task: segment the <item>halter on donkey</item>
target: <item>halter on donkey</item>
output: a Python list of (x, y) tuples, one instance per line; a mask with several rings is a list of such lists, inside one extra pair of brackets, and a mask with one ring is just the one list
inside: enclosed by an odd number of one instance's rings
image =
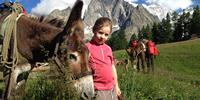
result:
[[(6, 87), (4, 95), (4, 99), (16, 99), (16, 96), (22, 92), (24, 87), (27, 80), (28, 76), (31, 71), (35, 66), (36, 62), (45, 60), (49, 61), (52, 59), (57, 64), (57, 68), (61, 75), (68, 75), (67, 73), (71, 72), (70, 76), (72, 76), (78, 89), (81, 95), (83, 94), (89, 98), (94, 94), (93, 86), (93, 82), (92, 78), (91, 71), (88, 66), (88, 58), (89, 52), (83, 40), (84, 33), (83, 22), (81, 18), (81, 12), (83, 5), (83, 1), (77, 0), (72, 10), (68, 21), (63, 29), (47, 23), (36, 21), (26, 16), (21, 15), (14, 13), (19, 11), (15, 9), (15, 4), (1, 4), (6, 7), (0, 11), (1, 16), (0, 17), (0, 27), (5, 27), (9, 26), (2, 23), (6, 23), (5, 19), (11, 19), (14, 24), (12, 31), (6, 33), (4, 32), (4, 40), (7, 35), (7, 33), (11, 33), (7, 40), (9, 42), (5, 50), (3, 41), (3, 48), (6, 53), (1, 53), (5, 56), (2, 57), (3, 60), (0, 63), (4, 66), (3, 69), (4, 75), (6, 79)], [(44, 49), (49, 52), (42, 55), (37, 54), (42, 51)], [(23, 74), (26, 73), (23, 77), (19, 77), (19, 75)], [(10, 17), (13, 13), (15, 17)], [(8, 31), (7, 29), (3, 31)], [(86, 89), (90, 89), (86, 91)]]

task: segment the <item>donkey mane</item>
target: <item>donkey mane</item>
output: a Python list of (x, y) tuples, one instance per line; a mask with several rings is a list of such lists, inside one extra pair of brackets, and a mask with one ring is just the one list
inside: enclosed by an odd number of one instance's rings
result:
[(63, 20), (56, 18), (51, 19), (47, 18), (45, 18), (46, 16), (35, 17), (34, 15), (34, 17), (32, 16), (28, 17), (34, 21), (41, 23), (44, 23), (52, 25), (59, 28), (63, 28), (65, 24)]
[[(61, 32), (61, 28), (59, 28), (51, 24), (43, 22), (39, 22), (36, 20), (32, 20), (25, 16), (22, 16), (18, 21), (19, 27), (22, 26), (27, 26), (31, 27), (27, 30), (35, 30), (32, 32), (26, 34), (39, 35), (43, 35), (40, 33), (46, 32), (43, 34), (49, 34), (53, 32), (51, 31), (55, 31), (59, 32), (57, 31)], [(24, 25), (19, 25), (22, 24)]]
[[(17, 26), (20, 30), (16, 30), (19, 32), (17, 33), (24, 33), (26, 30), (26, 34), (19, 34), (19, 39), (20, 40), (25, 40), (23, 41), (28, 43), (24, 44), (23, 42), (19, 41), (18, 46), (19, 48), (19, 52), (21, 52), (24, 57), (30, 60), (45, 60), (46, 56), (48, 58), (48, 56), (53, 56), (51, 55), (45, 56), (47, 55), (43, 53), (39, 53), (39, 51), (41, 51), (45, 50), (49, 51), (49, 54), (54, 54), (51, 52), (53, 52), (55, 48), (55, 44), (57, 40), (58, 39), (56, 39), (59, 33), (63, 32), (63, 29), (55, 26), (57, 24), (53, 24), (53, 25), (46, 22), (39, 22), (39, 20), (35, 20), (28, 18), (30, 17), (25, 16), (21, 16), (21, 18), (19, 18)], [(32, 52), (29, 51), (31, 50)], [(27, 46), (24, 46), (25, 45)]]

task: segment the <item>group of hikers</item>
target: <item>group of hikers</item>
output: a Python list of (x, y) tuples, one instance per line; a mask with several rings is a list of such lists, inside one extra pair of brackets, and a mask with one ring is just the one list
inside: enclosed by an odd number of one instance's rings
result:
[(142, 41), (144, 48), (144, 50), (145, 52), (147, 47), (148, 49), (148, 51), (147, 52), (154, 55), (158, 55), (159, 52), (158, 51), (157, 47), (156, 47), (154, 42), (151, 40), (143, 39), (139, 40), (137, 39), (133, 39), (130, 41), (129, 48), (136, 48), (138, 46), (138, 42), (141, 41)]
[[(139, 71), (141, 70), (140, 66), (142, 66), (142, 71), (145, 72), (145, 65), (148, 73), (150, 70), (154, 71), (154, 57), (158, 55), (159, 53), (159, 52), (156, 46), (155, 47), (155, 43), (150, 39), (146, 39), (142, 38), (138, 39), (136, 35), (134, 33), (132, 37), (130, 40), (128, 47), (126, 48), (126, 52), (127, 52), (129, 56), (128, 65), (130, 61), (132, 66), (133, 67)], [(126, 70), (128, 69), (127, 67)]]
[[(116, 100), (121, 99), (121, 91), (119, 85), (118, 86), (117, 72), (116, 68), (114, 63), (115, 63), (113, 56), (112, 50), (110, 46), (106, 44), (106, 42), (109, 38), (109, 37), (112, 32), (112, 20), (107, 17), (99, 17), (101, 18), (97, 19), (92, 29), (93, 33), (93, 37), (92, 38), (86, 45), (89, 51), (89, 65), (92, 71), (94, 86), (95, 92), (95, 96), (94, 100)], [(147, 52), (154, 55), (158, 55), (158, 50), (155, 46), (155, 44), (150, 40), (146, 40), (144, 39), (142, 40), (144, 51), (149, 51)], [(129, 48), (133, 49), (137, 47), (140, 40), (134, 39), (130, 41), (130, 44), (128, 48)], [(22, 6), (23, 12), (23, 13), (27, 13), (26, 12)], [(148, 45), (148, 49), (144, 46)]]

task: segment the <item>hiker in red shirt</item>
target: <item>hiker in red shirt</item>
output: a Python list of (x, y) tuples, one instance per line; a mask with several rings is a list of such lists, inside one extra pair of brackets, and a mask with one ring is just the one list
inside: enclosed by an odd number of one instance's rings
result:
[(95, 23), (93, 27), (93, 31), (94, 35), (91, 41), (86, 44), (90, 52), (89, 65), (91, 67), (93, 74), (93, 78), (95, 91), (96, 93), (95, 100), (117, 100), (117, 96), (120, 96), (121, 92), (119, 87), (118, 85), (116, 68), (115, 67), (112, 53), (112, 49), (106, 44), (105, 43), (108, 39), (108, 38), (112, 31), (112, 23), (110, 19), (106, 17), (100, 17)]
[(138, 44), (138, 41), (136, 40), (132, 40), (131, 42), (131, 46), (130, 44), (131, 48), (135, 48)]
[(148, 49), (149, 47), (148, 51), (149, 53), (157, 56), (159, 53), (159, 52), (153, 41), (149, 40), (147, 43)]
[(138, 44), (138, 39), (136, 35), (137, 34), (133, 34), (131, 37), (129, 44), (129, 48), (136, 48)]

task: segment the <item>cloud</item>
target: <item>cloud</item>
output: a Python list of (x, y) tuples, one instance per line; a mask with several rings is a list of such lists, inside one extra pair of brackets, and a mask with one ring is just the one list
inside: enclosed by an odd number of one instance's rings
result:
[(149, 4), (155, 3), (159, 5), (167, 8), (172, 10), (183, 9), (184, 9), (188, 7), (193, 4), (192, 1), (193, 0), (147, 0), (145, 1), (148, 5)]
[[(72, 7), (76, 0), (40, 0), (40, 2), (36, 5), (37, 6), (31, 9), (31, 13), (37, 15), (47, 15), (55, 9), (57, 9), (61, 10), (65, 9), (69, 7)], [(83, 0), (84, 4), (83, 8), (85, 12), (85, 8), (86, 9), (88, 5), (91, 0)]]
[[(31, 12), (32, 14), (41, 15), (47, 15), (55, 9), (63, 10), (64, 9), (68, 7), (72, 7), (73, 5), (76, 0), (40, 0), (40, 1), (37, 5), (37, 6), (32, 9)], [(124, 0), (130, 3), (134, 6), (137, 6), (136, 1), (137, 3), (142, 1), (148, 4), (149, 4), (155, 3), (163, 7), (167, 8), (171, 10), (184, 9), (191, 5), (192, 5), (192, 0)], [(84, 12), (87, 8), (91, 0), (83, 0), (84, 4), (83, 11), (84, 14)]]

